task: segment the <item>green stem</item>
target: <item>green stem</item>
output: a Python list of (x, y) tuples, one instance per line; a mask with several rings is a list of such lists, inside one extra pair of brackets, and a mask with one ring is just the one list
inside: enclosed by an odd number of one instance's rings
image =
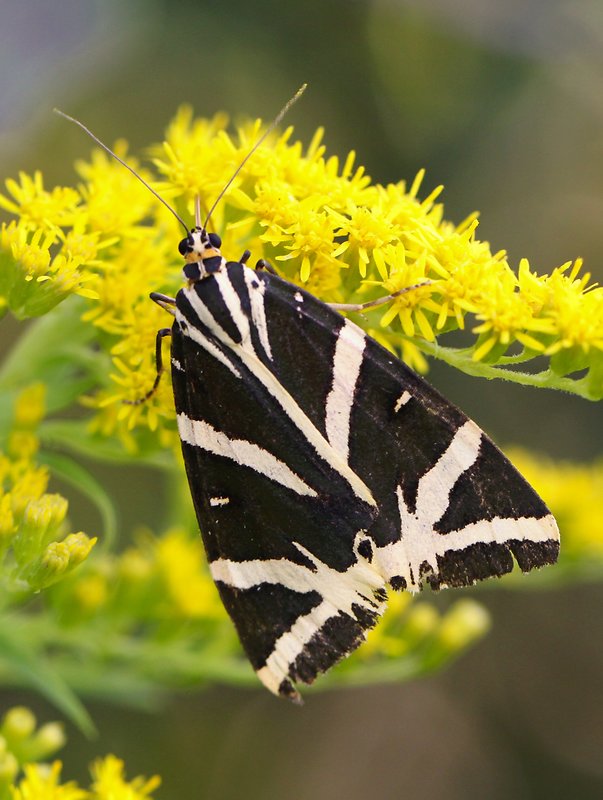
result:
[(413, 343), (425, 354), (430, 355), (470, 375), (490, 379), (501, 379), (522, 385), (562, 390), (590, 400), (596, 399), (588, 388), (587, 382), (582, 379), (577, 380), (557, 375), (549, 369), (536, 373), (529, 373), (511, 370), (497, 366), (473, 360), (472, 355), (472, 349), (461, 350), (442, 346), (435, 342), (430, 342), (423, 340), (412, 339)]

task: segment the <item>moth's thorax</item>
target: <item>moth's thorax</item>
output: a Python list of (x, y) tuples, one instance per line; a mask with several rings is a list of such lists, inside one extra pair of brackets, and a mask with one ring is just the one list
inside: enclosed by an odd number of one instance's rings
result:
[[(248, 332), (248, 319), (241, 306), (231, 282), (233, 271), (246, 270), (244, 266), (231, 262), (228, 266), (223, 259), (223, 268), (211, 273), (207, 272), (200, 278), (190, 280), (176, 295), (176, 320), (182, 333), (190, 338), (197, 338), (197, 330), (202, 327), (205, 333), (232, 343), (242, 341), (241, 325)], [(189, 267), (203, 266), (203, 263), (186, 264), (185, 271)]]
[(220, 237), (214, 233), (208, 233), (204, 228), (194, 227), (190, 232), (188, 236), (180, 242), (178, 250), (187, 262), (183, 269), (184, 276), (190, 284), (203, 279), (222, 270), (226, 263), (220, 251), (221, 243)]

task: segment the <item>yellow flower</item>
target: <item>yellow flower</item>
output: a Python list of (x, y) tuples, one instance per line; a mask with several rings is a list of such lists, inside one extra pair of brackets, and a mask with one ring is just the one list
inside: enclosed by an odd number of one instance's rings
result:
[(60, 761), (55, 761), (52, 765), (48, 766), (40, 764), (27, 764), (24, 768), (24, 776), (16, 787), (12, 788), (12, 800), (86, 800), (92, 796), (73, 782), (60, 784), (60, 776), (62, 765)]
[(193, 539), (179, 531), (171, 531), (157, 541), (157, 563), (161, 578), (167, 588), (167, 597), (177, 612), (188, 618), (215, 616), (222, 619), (224, 613), (215, 586), (208, 572), (202, 544), (199, 537)]
[(68, 506), (67, 500), (59, 494), (46, 494), (49, 477), (47, 468), (36, 466), (34, 462), (38, 449), (37, 425), (41, 422), (45, 409), (45, 387), (38, 383), (25, 388), (16, 398), (13, 424), (7, 435), (8, 445), (6, 454), (0, 453), (0, 564), (11, 577), (10, 587), (14, 583), (25, 582), (31, 589), (39, 590), (58, 580), (77, 566), (85, 559), (96, 541), (82, 533), (66, 535), (65, 522)]
[(542, 458), (537, 458), (521, 450), (515, 450), (510, 454), (514, 463), (545, 501), (558, 521), (561, 534), (561, 557), (571, 559), (580, 558), (587, 564), (592, 564), (592, 558), (603, 558), (603, 462), (599, 461), (589, 465), (572, 463), (567, 461), (556, 462)]
[(193, 112), (191, 107), (186, 105), (181, 107), (167, 129), (164, 143), (151, 149), (156, 167), (167, 180), (167, 187), (176, 196), (183, 194), (189, 199), (199, 194), (202, 203), (208, 204), (217, 196), (236, 167), (236, 163), (231, 167), (236, 158), (236, 151), (230, 138), (224, 131), (228, 123), (228, 117), (224, 114), (218, 114), (210, 120), (200, 119), (193, 120)]
[[(564, 375), (594, 367), (603, 347), (603, 289), (588, 288), (588, 275), (580, 275), (580, 261), (557, 268), (549, 275), (536, 273), (524, 259), (514, 273), (503, 250), (493, 253), (488, 243), (477, 239), (477, 213), (455, 225), (445, 219), (439, 184), (421, 198), (424, 169), (409, 183), (373, 184), (351, 152), (343, 161), (327, 154), (321, 127), (305, 149), (288, 127), (282, 134), (272, 133), (241, 169), (215, 210), (209, 225), (221, 235), (226, 258), (237, 259), (245, 249), (272, 262), (285, 277), (306, 286), (320, 298), (333, 302), (366, 301), (418, 283), (425, 285), (401, 295), (366, 320), (382, 344), (402, 354), (417, 370), (426, 370), (425, 353), (444, 356), (450, 364), (473, 361), (472, 372), (493, 375), (492, 366), (501, 367), (506, 378), (514, 379), (504, 360), (529, 362), (534, 356), (549, 357), (555, 374)], [(22, 316), (44, 313), (67, 295), (77, 292), (88, 300), (82, 319), (96, 327), (95, 343), (114, 363), (110, 381), (101, 382), (86, 404), (97, 409), (94, 427), (105, 436), (116, 432), (131, 451), (137, 448), (137, 429), (148, 428), (169, 444), (174, 440), (173, 403), (166, 375), (156, 395), (143, 405), (123, 405), (145, 395), (155, 381), (154, 340), (156, 330), (166, 324), (166, 314), (147, 299), (150, 289), (174, 295), (181, 284), (178, 224), (137, 180), (104, 152), (94, 151), (90, 160), (77, 165), (83, 180), (80, 190), (45, 190), (39, 173), (9, 183), (10, 198), (0, 202), (20, 219), (4, 227), (0, 236), (3, 251), (10, 252), (20, 271), (0, 273), (0, 303)], [(190, 107), (182, 107), (168, 127), (165, 143), (152, 145), (149, 151), (161, 182), (131, 158), (134, 167), (188, 218), (197, 194), (205, 214), (258, 139), (262, 129), (260, 120), (243, 124), (230, 134), (226, 115), (195, 119)], [(574, 381), (577, 391), (591, 397), (603, 395), (603, 385), (595, 368), (588, 379)], [(454, 331), (467, 327), (474, 333), (474, 344), (455, 347)], [(116, 152), (126, 158), (127, 144), (118, 141)]]
[(47, 230), (40, 227), (32, 231), (28, 223), (22, 219), (17, 223), (3, 224), (0, 234), (0, 258), (3, 251), (11, 256), (11, 262), (4, 263), (0, 283), (0, 294), (16, 316), (21, 317), (39, 316), (46, 313), (68, 296), (73, 293), (96, 300), (97, 295), (87, 284), (93, 277), (81, 269), (82, 263), (69, 252), (56, 252), (57, 242), (62, 238), (62, 232), (54, 226)]
[(75, 582), (73, 590), (73, 595), (78, 607), (86, 613), (94, 612), (103, 607), (107, 601), (109, 596), (109, 589), (106, 577), (99, 573), (92, 572), (81, 577)]
[[(137, 235), (137, 226), (146, 216), (157, 211), (156, 201), (152, 194), (121, 165), (108, 156), (104, 151), (95, 150), (89, 162), (79, 161), (76, 166), (84, 181), (81, 190), (84, 214), (82, 218), (90, 232), (110, 237), (115, 236)], [(127, 160), (127, 146), (121, 141), (115, 144), (115, 151), (123, 160)], [(145, 179), (151, 180), (151, 176), (134, 161), (130, 165)]]
[(91, 800), (146, 800), (159, 787), (161, 780), (157, 774), (148, 779), (138, 776), (127, 782), (124, 775), (124, 762), (120, 759), (113, 755), (108, 755), (103, 758), (98, 759), (92, 764), (91, 771), (93, 781), (91, 785)]
[(8, 179), (5, 184), (9, 193), (13, 199), (0, 195), (0, 207), (19, 216), (22, 221), (32, 229), (42, 230), (47, 229), (55, 230), (57, 226), (72, 224), (77, 215), (77, 208), (81, 200), (78, 191), (69, 187), (56, 187), (50, 192), (44, 189), (42, 172), (36, 171), (32, 177), (23, 172), (19, 173), (19, 183), (13, 179)]
[[(556, 269), (545, 281), (551, 293), (548, 312), (554, 324), (558, 339), (547, 348), (547, 354), (553, 354), (564, 348), (579, 348), (587, 353), (593, 347), (603, 351), (603, 287), (588, 287), (590, 277), (588, 273), (578, 277), (582, 262), (578, 259), (574, 264), (568, 263)], [(564, 274), (571, 267), (570, 275)]]
[(309, 277), (313, 260), (320, 256), (324, 259), (331, 262), (337, 268), (333, 251), (333, 242), (335, 237), (336, 221), (330, 218), (326, 211), (316, 211), (300, 207), (297, 220), (287, 228), (282, 230), (280, 236), (265, 234), (263, 238), (273, 245), (281, 244), (285, 242), (284, 247), (286, 254), (276, 256), (277, 261), (284, 261), (292, 259), (301, 260), (299, 271), (299, 280), (302, 284), (307, 282)]
[(364, 279), (367, 274), (367, 267), (371, 260), (371, 253), (374, 260), (379, 265), (378, 255), (384, 247), (398, 241), (400, 236), (399, 228), (392, 223), (393, 212), (379, 207), (374, 208), (358, 207), (350, 203), (344, 215), (331, 210), (331, 217), (340, 224), (334, 235), (345, 237), (345, 241), (336, 249), (333, 255), (338, 256), (346, 253), (346, 257), (356, 252), (358, 259), (358, 269)]

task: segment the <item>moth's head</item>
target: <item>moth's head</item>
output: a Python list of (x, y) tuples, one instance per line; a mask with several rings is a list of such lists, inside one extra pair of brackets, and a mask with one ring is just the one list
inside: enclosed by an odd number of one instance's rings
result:
[(225, 262), (220, 251), (221, 243), (220, 237), (214, 233), (209, 233), (203, 228), (198, 226), (192, 229), (187, 237), (180, 242), (178, 246), (179, 251), (186, 261), (183, 271), (186, 278), (189, 282), (194, 282), (202, 279), (220, 270)]

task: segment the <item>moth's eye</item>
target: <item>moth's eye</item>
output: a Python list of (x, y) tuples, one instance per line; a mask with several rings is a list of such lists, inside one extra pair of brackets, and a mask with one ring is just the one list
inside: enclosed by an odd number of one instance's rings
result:
[(217, 249), (221, 249), (222, 242), (221, 238), (215, 233), (209, 233), (209, 240), (212, 246), (213, 247)]
[(188, 237), (182, 240), (181, 240), (178, 246), (179, 253), (183, 256), (192, 251), (193, 245), (192, 237)]

